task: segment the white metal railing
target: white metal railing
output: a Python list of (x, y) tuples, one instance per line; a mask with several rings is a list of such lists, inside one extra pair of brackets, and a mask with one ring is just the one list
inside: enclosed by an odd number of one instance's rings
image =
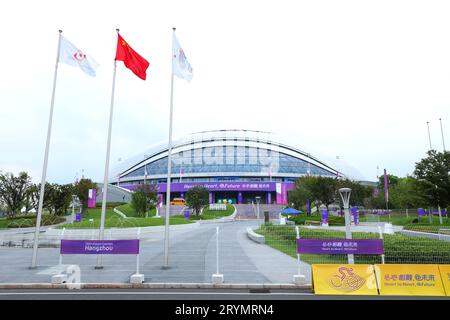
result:
[(226, 204), (209, 204), (209, 210), (218, 210), (222, 211), (226, 210)]

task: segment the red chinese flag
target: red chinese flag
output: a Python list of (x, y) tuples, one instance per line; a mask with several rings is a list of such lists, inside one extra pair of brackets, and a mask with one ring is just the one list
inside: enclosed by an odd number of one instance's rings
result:
[(149, 62), (140, 55), (130, 47), (128, 43), (118, 34), (118, 40), (115, 60), (119, 61), (123, 61), (126, 67), (130, 69), (135, 75), (144, 80), (146, 79), (146, 71), (149, 66)]

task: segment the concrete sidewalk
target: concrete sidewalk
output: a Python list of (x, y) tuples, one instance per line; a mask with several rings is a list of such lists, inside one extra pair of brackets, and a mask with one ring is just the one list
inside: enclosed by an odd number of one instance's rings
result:
[[(216, 272), (216, 227), (219, 226), (219, 272), (223, 274), (225, 283), (247, 284), (251, 283), (256, 284), (281, 283), (292, 284), (293, 275), (297, 273), (297, 260), (266, 245), (255, 243), (246, 237), (246, 227), (255, 226), (260, 222), (253, 220), (211, 224), (206, 224), (193, 228), (170, 231), (169, 269), (163, 269), (164, 261), (164, 231), (155, 232), (141, 240), (140, 273), (145, 274), (145, 283), (211, 283), (211, 275)], [(59, 255), (59, 248), (40, 248), (38, 254), (38, 268), (33, 270), (28, 269), (31, 262), (32, 250), (27, 248), (16, 248), (0, 247), (0, 255), (2, 259), (0, 266), (0, 283), (50, 283), (52, 274), (58, 273)], [(63, 264), (72, 264), (79, 265), (81, 272), (81, 283), (128, 283), (131, 275), (136, 271), (136, 257), (132, 255), (103, 255), (103, 261), (104, 269), (98, 270), (93, 269), (97, 259), (97, 255), (68, 255), (63, 257)], [(301, 272), (306, 275), (307, 283), (310, 283), (310, 268), (307, 264), (301, 263)]]

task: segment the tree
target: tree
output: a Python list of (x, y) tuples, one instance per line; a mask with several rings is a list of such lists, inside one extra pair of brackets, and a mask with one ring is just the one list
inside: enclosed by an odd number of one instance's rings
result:
[(300, 177), (296, 182), (296, 186), (295, 190), (291, 191), (289, 201), (295, 204), (299, 205), (300, 203), (305, 204), (308, 199), (310, 202), (315, 204), (317, 208), (321, 204), (325, 205), (328, 209), (329, 205), (336, 202), (336, 191), (338, 187), (338, 180), (334, 178), (315, 176)]
[(408, 208), (417, 208), (425, 205), (423, 197), (420, 196), (420, 190), (418, 185), (417, 180), (409, 176), (403, 178), (399, 178), (397, 185), (389, 192), (389, 198), (392, 199), (393, 204), (393, 208), (405, 209)]
[(187, 191), (186, 196), (186, 202), (195, 212), (198, 217), (199, 211), (200, 213), (201, 208), (209, 204), (209, 190), (202, 186), (195, 186), (193, 187)]
[(32, 183), (26, 191), (24, 203), (25, 211), (25, 213), (27, 213), (33, 209), (37, 212), (38, 208), (39, 196), (39, 192), (38, 185)]
[(339, 180), (337, 183), (337, 187), (335, 195), (335, 199), (337, 203), (341, 203), (341, 198), (339, 193), (339, 189), (346, 187), (351, 189), (351, 194), (349, 202), (349, 206), (366, 206), (369, 202), (373, 192), (372, 188), (350, 180), (346, 179), (344, 180)]
[(144, 214), (156, 206), (157, 202), (157, 184), (144, 184), (146, 185), (141, 185), (133, 192), (132, 196), (131, 205), (138, 215), (142, 217), (146, 215)]
[(80, 179), (74, 186), (73, 192), (77, 195), (82, 205), (82, 214), (86, 214), (88, 205), (88, 195), (89, 189), (96, 189), (96, 184), (90, 179)]
[(427, 152), (427, 157), (417, 162), (414, 171), (413, 176), (417, 181), (417, 187), (426, 204), (434, 206), (440, 205), (442, 207), (447, 207), (450, 203), (450, 151), (438, 152), (435, 150), (431, 150)]
[(62, 185), (56, 184), (52, 184), (52, 190), (51, 195), (49, 201), (49, 205), (52, 209), (51, 212), (53, 212), (57, 215), (67, 214), (67, 210), (72, 200), (72, 195), (74, 192), (74, 187), (70, 184)]
[(20, 213), (24, 205), (26, 197), (26, 193), (31, 184), (31, 177), (25, 172), (20, 172), (17, 177), (10, 173), (0, 174), (0, 199), (4, 204), (6, 208), (7, 212), (7, 216), (11, 217)]

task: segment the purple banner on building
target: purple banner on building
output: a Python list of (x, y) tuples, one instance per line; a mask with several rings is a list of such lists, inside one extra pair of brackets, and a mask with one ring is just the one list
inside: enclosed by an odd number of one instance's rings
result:
[(133, 239), (131, 240), (61, 240), (60, 253), (63, 254), (139, 254), (139, 239)]
[[(236, 182), (201, 182), (197, 183), (193, 182), (179, 183), (171, 183), (171, 192), (185, 192), (195, 186), (202, 186), (206, 188), (210, 191), (276, 191), (276, 182), (242, 182), (238, 181)], [(281, 185), (286, 185), (286, 191), (290, 191), (295, 187), (294, 183), (286, 182), (284, 183), (278, 183)], [(158, 183), (158, 192), (166, 192), (167, 184), (165, 183)], [(133, 190), (139, 186), (137, 183), (136, 185), (130, 184), (123, 184), (120, 186), (128, 189)], [(281, 194), (281, 188), (280, 191)]]
[(383, 241), (380, 239), (297, 239), (297, 252), (300, 254), (356, 254), (379, 255), (384, 253)]

